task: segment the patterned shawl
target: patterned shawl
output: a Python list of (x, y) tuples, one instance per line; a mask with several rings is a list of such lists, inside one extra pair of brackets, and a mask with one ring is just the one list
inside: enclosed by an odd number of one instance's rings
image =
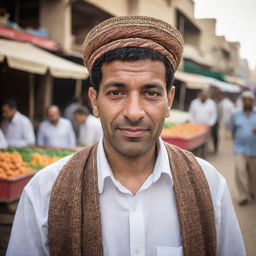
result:
[[(50, 201), (48, 223), (48, 235), (50, 254), (52, 256), (61, 256), (65, 255), (74, 256), (103, 256), (103, 249), (99, 198), (96, 159), (96, 145), (82, 150), (73, 156), (60, 172), (53, 188)], [(179, 216), (181, 236), (184, 256), (216, 256), (216, 234), (213, 208), (210, 191), (205, 177), (201, 168), (192, 153), (180, 149), (172, 145), (166, 144), (171, 166), (177, 209)]]

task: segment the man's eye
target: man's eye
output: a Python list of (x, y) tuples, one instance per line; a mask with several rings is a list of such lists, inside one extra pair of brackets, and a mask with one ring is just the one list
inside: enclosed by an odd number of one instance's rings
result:
[(156, 97), (160, 95), (161, 94), (155, 91), (147, 91), (146, 93), (145, 91), (145, 95), (149, 97)]
[(121, 91), (115, 90), (111, 90), (113, 91), (109, 91), (107, 94), (107, 95), (114, 96), (118, 96), (122, 94)]

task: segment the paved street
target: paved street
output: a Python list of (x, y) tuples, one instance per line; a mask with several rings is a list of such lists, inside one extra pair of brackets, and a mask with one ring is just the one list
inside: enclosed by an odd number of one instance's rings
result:
[[(238, 193), (236, 189), (234, 177), (234, 157), (232, 151), (232, 142), (230, 139), (226, 139), (223, 135), (221, 138), (219, 154), (215, 155), (210, 154), (207, 158), (208, 161), (213, 164), (226, 179), (232, 196), (233, 202), (235, 209), (240, 225), (244, 240), (246, 248), (247, 256), (256, 256), (256, 200), (252, 201), (247, 205), (242, 207), (238, 206)], [(208, 146), (211, 148), (211, 145)]]

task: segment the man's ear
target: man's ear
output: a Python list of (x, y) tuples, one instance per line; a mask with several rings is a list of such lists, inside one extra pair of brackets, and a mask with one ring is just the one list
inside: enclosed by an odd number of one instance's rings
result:
[(175, 94), (175, 86), (172, 86), (167, 95), (168, 101), (168, 109), (166, 115), (166, 117), (169, 117), (170, 115), (170, 110), (172, 106)]
[(91, 103), (94, 116), (98, 117), (99, 115), (97, 103), (97, 91), (92, 87), (90, 87), (88, 91), (88, 95)]

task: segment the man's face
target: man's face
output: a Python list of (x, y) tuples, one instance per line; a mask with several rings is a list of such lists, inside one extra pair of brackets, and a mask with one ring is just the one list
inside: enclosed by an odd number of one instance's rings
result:
[(252, 109), (254, 104), (254, 100), (250, 97), (245, 97), (244, 96), (243, 101), (244, 110), (251, 110)]
[(58, 123), (60, 117), (60, 113), (58, 109), (59, 108), (54, 107), (50, 107), (47, 112), (47, 117), (51, 123), (56, 124)]
[(6, 104), (2, 106), (2, 112), (4, 119), (9, 121), (9, 120), (13, 119), (12, 118), (15, 114), (17, 110), (15, 109), (17, 108), (12, 108), (8, 105)]
[(104, 132), (104, 143), (105, 149), (113, 150), (126, 157), (137, 157), (145, 153), (150, 149), (155, 146), (162, 129), (165, 117), (169, 117), (169, 110), (168, 106), (172, 104), (174, 93), (174, 88), (171, 89), (168, 96), (166, 90), (165, 67), (163, 63), (159, 61), (143, 60), (129, 62), (127, 61), (114, 61), (109, 63), (105, 63), (102, 67), (102, 80), (100, 84), (98, 93), (91, 87), (89, 90), (89, 96), (94, 109), (99, 114)]
[(208, 97), (208, 93), (206, 91), (201, 91), (203, 92), (200, 92), (199, 97), (203, 103), (204, 102), (206, 101)]
[(87, 117), (85, 114), (75, 113), (74, 116), (75, 121), (79, 124), (82, 124), (86, 121)]

